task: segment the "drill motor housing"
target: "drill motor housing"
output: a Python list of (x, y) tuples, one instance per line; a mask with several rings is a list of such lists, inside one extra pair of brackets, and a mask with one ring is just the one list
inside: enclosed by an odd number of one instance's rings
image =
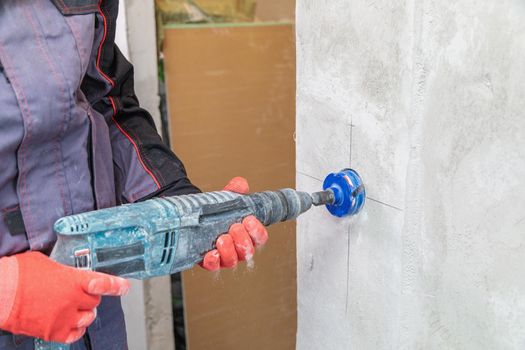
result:
[(222, 234), (228, 231), (231, 225), (242, 221), (246, 216), (253, 215), (266, 226), (279, 222), (294, 219), (312, 206), (312, 198), (310, 194), (289, 189), (276, 190), (245, 195), (223, 191), (151, 199), (146, 201), (64, 217), (56, 222), (54, 228), (59, 238), (51, 255), (54, 260), (66, 265), (128, 278), (143, 279), (170, 274), (190, 268), (202, 260), (205, 253), (214, 248), (216, 239)]
[[(241, 222), (246, 216), (253, 215), (266, 226), (283, 221), (292, 220), (314, 206), (325, 205), (331, 214), (338, 217), (355, 216), (364, 206), (366, 194), (362, 180), (354, 169), (344, 169), (339, 172), (330, 174), (325, 178), (322, 191), (311, 194), (290, 189), (262, 192), (246, 195), (225, 191), (212, 192), (161, 198), (73, 215), (59, 219), (53, 226), (58, 238), (50, 257), (61, 264), (78, 268), (106, 273), (127, 278), (142, 279), (167, 275), (190, 268), (202, 260), (206, 252), (214, 248), (216, 240), (221, 234), (228, 232), (231, 225)], [(70, 350), (69, 345), (34, 339), (34, 350)]]

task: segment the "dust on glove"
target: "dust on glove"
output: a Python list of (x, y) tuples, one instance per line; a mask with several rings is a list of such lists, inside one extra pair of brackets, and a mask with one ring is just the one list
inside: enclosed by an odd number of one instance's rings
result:
[[(231, 226), (228, 233), (219, 236), (216, 242), (216, 249), (209, 251), (205, 255), (201, 266), (207, 270), (211, 271), (215, 271), (221, 268), (232, 268), (236, 266), (239, 261), (248, 261), (252, 259), (254, 254), (255, 248), (265, 244), (268, 239), (268, 234), (266, 228), (255, 216), (251, 215), (243, 219), (242, 223), (237, 223)], [(249, 186), (247, 180), (241, 177), (234, 177), (226, 186), (223, 190), (244, 194), (249, 193)]]

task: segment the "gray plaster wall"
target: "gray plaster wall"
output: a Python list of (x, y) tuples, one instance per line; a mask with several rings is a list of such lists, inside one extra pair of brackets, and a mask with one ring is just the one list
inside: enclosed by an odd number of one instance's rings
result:
[(368, 202), (359, 217), (341, 219), (332, 218), (324, 209), (311, 210), (299, 220), (297, 229), (298, 267), (298, 349), (525, 349), (525, 2), (518, 0), (438, 0), (297, 0), (298, 89), (297, 94), (297, 183), (299, 189), (313, 191), (321, 188), (321, 181), (328, 172), (351, 166), (360, 172), (367, 186)]

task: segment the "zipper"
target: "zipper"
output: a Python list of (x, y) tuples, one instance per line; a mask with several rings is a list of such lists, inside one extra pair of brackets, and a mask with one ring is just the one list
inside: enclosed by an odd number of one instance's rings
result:
[(95, 173), (94, 169), (93, 140), (93, 126), (94, 124), (93, 117), (88, 107), (86, 111), (88, 115), (88, 119), (90, 124), (87, 145), (88, 161), (90, 174), (91, 176), (90, 183), (92, 192), (94, 209), (99, 209), (97, 201), (95, 186)]

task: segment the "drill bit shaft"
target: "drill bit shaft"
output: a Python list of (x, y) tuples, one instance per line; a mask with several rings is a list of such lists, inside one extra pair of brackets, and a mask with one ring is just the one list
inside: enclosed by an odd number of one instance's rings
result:
[(324, 191), (315, 192), (311, 194), (312, 200), (312, 204), (315, 206), (319, 206), (329, 204), (333, 204), (335, 200), (334, 192), (329, 189)]

